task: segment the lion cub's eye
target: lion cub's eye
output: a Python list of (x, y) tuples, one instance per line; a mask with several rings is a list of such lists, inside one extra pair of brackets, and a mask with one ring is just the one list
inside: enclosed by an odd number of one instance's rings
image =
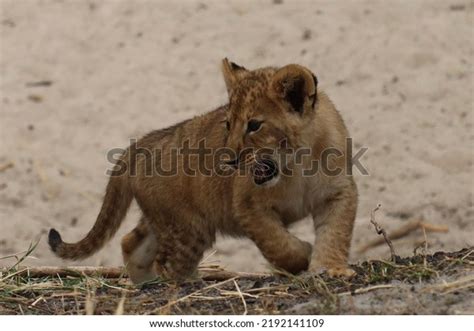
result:
[(254, 132), (260, 129), (261, 125), (264, 122), (262, 121), (254, 120), (250, 120), (247, 125), (247, 133), (252, 132)]
[(230, 130), (230, 122), (228, 121), (226, 121), (226, 127), (229, 132)]

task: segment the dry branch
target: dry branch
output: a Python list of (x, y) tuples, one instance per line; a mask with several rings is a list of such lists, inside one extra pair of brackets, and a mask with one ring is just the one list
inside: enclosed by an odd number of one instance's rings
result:
[[(70, 267), (66, 268), (56, 267), (23, 267), (16, 271), (14, 274), (18, 276), (28, 276), (32, 278), (51, 277), (62, 277), (83, 275), (82, 276), (109, 278), (128, 278), (123, 267), (84, 267), (78, 266), (76, 267)], [(218, 281), (227, 280), (233, 278), (259, 279), (263, 277), (269, 276), (269, 274), (261, 273), (254, 273), (232, 272), (220, 269), (213, 270), (210, 268), (206, 268), (205, 270), (201, 270), (200, 273), (201, 278), (206, 281)], [(6, 274), (9, 269), (2, 269), (0, 273)]]
[(0, 172), (2, 172), (6, 170), (14, 167), (14, 163), (11, 161), (8, 162), (4, 164), (0, 165)]
[(341, 296), (350, 295), (366, 293), (374, 290), (384, 289), (393, 288), (396, 286), (389, 284), (380, 284), (382, 285), (378, 285), (362, 288), (356, 289), (355, 291), (351, 292), (352, 291), (344, 292), (337, 295)]
[(266, 277), (271, 276), (271, 274), (265, 273), (253, 273), (237, 272), (233, 272), (222, 270), (217, 270), (215, 271), (201, 271), (200, 276), (203, 280), (208, 281), (216, 281), (225, 280), (233, 278), (259, 279)]
[[(404, 237), (414, 231), (419, 229), (423, 229), (428, 232), (440, 232), (444, 233), (449, 231), (449, 228), (445, 226), (439, 226), (424, 222), (421, 220), (413, 220), (407, 224), (389, 233), (388, 236), (391, 240), (395, 240)], [(370, 249), (374, 247), (380, 246), (386, 242), (385, 238), (376, 238), (358, 249), (358, 253), (363, 253)]]
[[(83, 275), (84, 276), (99, 276), (105, 278), (118, 278), (123, 277), (124, 273), (124, 269), (115, 267), (70, 267), (66, 268), (56, 267), (49, 267), (22, 267), (15, 273), (20, 276), (28, 276), (32, 278), (49, 277), (62, 277)], [(4, 273), (7, 272), (8, 269), (4, 269), (0, 272)]]
[(243, 315), (247, 315), (248, 313), (247, 305), (244, 297), (237, 282), (236, 283), (235, 278), (233, 281), (237, 291), (240, 297), (243, 304), (244, 310), (244, 311)]
[(447, 282), (443, 281), (442, 283), (433, 285), (427, 287), (422, 290), (424, 292), (429, 292), (436, 291), (441, 292), (444, 294), (450, 293), (457, 290), (469, 288), (474, 288), (474, 275), (468, 275), (463, 277), (462, 277), (452, 282)]
[(376, 208), (371, 212), (370, 221), (374, 226), (377, 234), (382, 235), (385, 241), (389, 247), (390, 249), (391, 255), (391, 259), (394, 263), (396, 260), (396, 256), (395, 251), (393, 247), (393, 245), (386, 232), (375, 220), (375, 212), (379, 210), (381, 206), (379, 203)]
[(425, 230), (425, 231), (430, 232), (438, 232), (445, 233), (449, 232), (449, 228), (447, 226), (443, 226), (435, 225), (424, 222), (420, 222), (419, 226)]

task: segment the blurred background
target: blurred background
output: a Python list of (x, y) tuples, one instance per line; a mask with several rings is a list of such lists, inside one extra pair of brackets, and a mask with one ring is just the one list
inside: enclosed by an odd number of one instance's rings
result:
[[(369, 222), (370, 211), (379, 203), (383, 204), (375, 219), (390, 233), (411, 226), (393, 243), (399, 255), (412, 255), (414, 247), (426, 240), (419, 222), (427, 223), (426, 239), (429, 251), (454, 250), (473, 245), (474, 232), (473, 183), (473, 22), (474, 2), (461, 0), (335, 1), (273, 0), (249, 1), (179, 1), (109, 0), (105, 1), (1, 0), (0, 74), (0, 257), (24, 251), (31, 242), (41, 241), (27, 265), (67, 265), (50, 253), (46, 243), (46, 232), (53, 226), (62, 232), (65, 241), (77, 241), (92, 227), (100, 207), (107, 179), (105, 172), (108, 167), (106, 152), (111, 148), (127, 146), (129, 139), (211, 110), (226, 102), (226, 92), (219, 68), (221, 59), (226, 57), (250, 69), (265, 66), (282, 66), (292, 62), (307, 66), (318, 76), (320, 86), (332, 99), (341, 112), (354, 139), (355, 148), (367, 147), (368, 151), (360, 160), (369, 170), (369, 176), (356, 175), (360, 197), (351, 261), (356, 262), (366, 258), (389, 258), (387, 245), (364, 247), (379, 238)], [(263, 271), (268, 266), (251, 241), (219, 238), (212, 260), (232, 270)], [(121, 265), (120, 237), (137, 223), (139, 209), (134, 204), (117, 237), (98, 254), (75, 265)], [(313, 241), (311, 220), (306, 219), (290, 230), (302, 238)], [(0, 259), (0, 265), (12, 265), (13, 259)]]

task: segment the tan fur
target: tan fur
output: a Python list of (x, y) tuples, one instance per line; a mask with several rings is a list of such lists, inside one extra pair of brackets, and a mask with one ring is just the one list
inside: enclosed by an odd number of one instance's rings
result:
[[(308, 177), (302, 175), (303, 169), (315, 160), (319, 160), (325, 148), (336, 148), (343, 153), (342, 157), (331, 159), (331, 168), (338, 167), (344, 170), (350, 165), (350, 156), (345, 143), (348, 134), (342, 119), (327, 96), (318, 90), (316, 77), (307, 69), (298, 65), (289, 65), (282, 68), (265, 68), (251, 71), (224, 60), (222, 69), (229, 96), (229, 104), (206, 114), (178, 124), (170, 128), (153, 132), (140, 139), (136, 147), (130, 147), (122, 159), (127, 160), (127, 172), (119, 178), (111, 178), (102, 210), (94, 226), (85, 239), (76, 244), (65, 244), (55, 230), (50, 236), (50, 246), (60, 256), (66, 258), (82, 258), (95, 252), (117, 229), (125, 215), (133, 195), (144, 215), (135, 229), (123, 238), (122, 246), (124, 261), (133, 281), (137, 283), (151, 279), (157, 275), (175, 279), (181, 279), (193, 276), (204, 251), (212, 246), (217, 232), (235, 236), (245, 236), (253, 240), (267, 260), (275, 266), (293, 273), (304, 271), (319, 272), (326, 269), (333, 276), (349, 276), (354, 272), (346, 266), (357, 204), (357, 189), (352, 177), (344, 172), (334, 177), (320, 172)], [(193, 169), (198, 169), (199, 158), (191, 157), (188, 162), (178, 159), (177, 176), (146, 175), (152, 161), (161, 161), (164, 169), (171, 169), (172, 148), (181, 148), (187, 140), (192, 147), (197, 147), (202, 138), (213, 151), (226, 146), (238, 152), (248, 147), (277, 149), (283, 138), (292, 149), (304, 147), (311, 148), (311, 155), (300, 165), (277, 162), (280, 170), (293, 166), (293, 176), (282, 176), (258, 186), (248, 169), (242, 175), (218, 176), (214, 173), (208, 175), (197, 173), (194, 177), (186, 174), (186, 165)], [(313, 215), (316, 238), (314, 245), (300, 240), (287, 231), (287, 226), (307, 216)], [(260, 128), (253, 132), (246, 131), (249, 120), (263, 121)], [(211, 156), (200, 160), (210, 169), (216, 168)], [(146, 158), (138, 152), (142, 149), (152, 151)], [(131, 169), (136, 169), (136, 175), (131, 176)], [(239, 167), (246, 160), (238, 159)]]

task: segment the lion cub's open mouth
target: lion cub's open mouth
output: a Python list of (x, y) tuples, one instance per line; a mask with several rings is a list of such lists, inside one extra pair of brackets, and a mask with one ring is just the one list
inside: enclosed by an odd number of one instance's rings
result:
[(252, 173), (254, 180), (255, 184), (262, 185), (271, 181), (272, 180), (277, 178), (279, 174), (279, 171), (277, 163), (274, 160), (266, 158), (268, 159), (261, 159), (256, 161), (252, 166)]

